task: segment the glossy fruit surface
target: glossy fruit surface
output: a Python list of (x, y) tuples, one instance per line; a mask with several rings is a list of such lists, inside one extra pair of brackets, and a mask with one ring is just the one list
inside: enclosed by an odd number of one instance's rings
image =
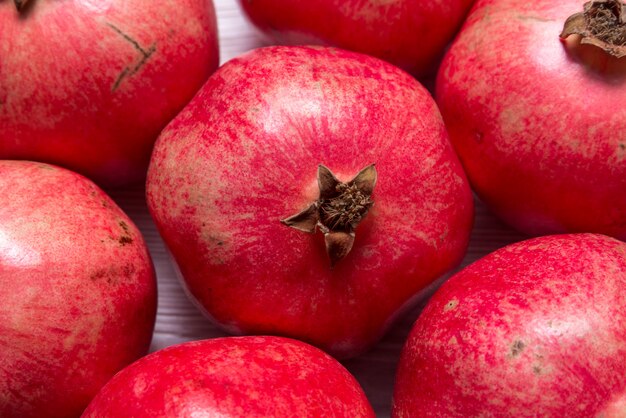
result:
[(101, 184), (118, 186), (144, 179), (153, 144), (159, 132), (191, 98), (218, 64), (218, 55), (215, 14), (210, 0), (159, 1), (87, 0), (60, 1), (48, 0), (31, 0), (19, 14), (12, 0), (0, 1), (0, 158), (44, 161), (64, 166), (86, 175)]
[[(148, 204), (160, 232), (180, 268), (188, 292), (211, 317), (225, 329), (234, 333), (277, 334), (302, 339), (341, 357), (353, 356), (374, 344), (411, 297), (459, 262), (467, 246), (473, 211), (468, 184), (449, 143), (439, 112), (427, 91), (406, 73), (378, 59), (337, 49), (310, 47), (271, 47), (257, 50), (230, 61), (214, 74), (188, 107), (165, 129), (156, 144), (148, 176), (147, 191)], [(373, 205), (357, 225), (352, 250), (331, 269), (322, 226), (310, 235), (280, 223), (318, 201), (320, 164), (329, 168), (339, 182), (347, 182), (373, 163), (378, 176), (371, 197)]]
[(115, 376), (102, 390), (85, 411), (83, 418), (101, 418), (131, 416), (136, 418), (205, 416), (216, 417), (347, 417), (375, 417), (374, 413), (358, 383), (340, 363), (321, 351), (301, 342), (278, 337), (227, 337), (186, 343), (164, 349), (144, 357)]
[(149, 255), (140, 233), (131, 221), (106, 194), (86, 178), (61, 168), (43, 164), (21, 161), (0, 161), (0, 415), (4, 418), (61, 418), (78, 417), (91, 399), (115, 373), (147, 352), (152, 335), (156, 312), (156, 281)]
[(396, 0), (239, 0), (243, 9), (254, 24), (277, 41), (282, 43), (319, 44), (343, 48), (369, 54), (388, 61), (416, 75), (421, 76), (433, 71), (435, 64), (460, 25), (473, 0), (432, 1)]
[(626, 243), (605, 236), (592, 234), (572, 234), (542, 237), (513, 244), (494, 252), (457, 273), (436, 292), (416, 322), (402, 353), (395, 388), (392, 417), (620, 417), (626, 401), (626, 259)]
[(453, 142), (475, 191), (496, 214), (521, 231), (535, 235), (568, 232), (598, 232), (626, 240), (626, 142), (622, 134), (626, 128), (626, 113), (620, 110), (626, 99), (626, 66), (623, 59), (612, 57), (593, 45), (582, 45), (576, 35), (561, 40), (559, 35), (568, 16), (583, 11), (583, 2), (572, 0), (558, 2), (543, 0), (524, 3), (510, 0), (479, 0), (443, 62), (437, 79), (437, 98)]

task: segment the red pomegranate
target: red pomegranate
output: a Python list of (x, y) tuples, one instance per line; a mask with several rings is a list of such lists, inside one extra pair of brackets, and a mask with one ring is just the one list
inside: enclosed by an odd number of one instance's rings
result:
[(436, 105), (426, 90), (405, 72), (378, 59), (337, 49), (318, 47), (274, 47), (259, 49), (228, 62), (214, 74), (182, 113), (164, 130), (156, 144), (148, 175), (147, 202), (160, 232), (180, 268), (188, 291), (211, 318), (231, 333), (276, 334), (302, 339), (341, 357), (353, 356), (375, 343), (410, 298), (460, 261), (465, 251), (472, 222), (472, 198), (463, 173), (450, 144)]
[(127, 184), (144, 178), (153, 144), (160, 131), (191, 98), (218, 65), (218, 55), (215, 16), (211, 0), (151, 1), (95, 0), (54, 1), (48, 0), (14, 1), (21, 7), (19, 13), (12, 0), (0, 1), (0, 158), (37, 160), (58, 164), (80, 172), (102, 184), (111, 185)]
[(353, 376), (338, 362), (318, 349), (298, 341), (277, 337), (227, 337), (186, 343), (166, 348), (141, 359), (117, 374), (94, 399), (84, 413), (82, 418), (104, 418), (130, 416), (137, 418), (205, 416), (216, 417), (323, 417), (375, 418), (374, 413), (362, 390)]
[(67, 170), (44, 164), (21, 161), (0, 161), (0, 416), (4, 418), (61, 418), (78, 417), (92, 398), (115, 373), (148, 351), (156, 314), (156, 286), (154, 273), (148, 252), (139, 231), (114, 202), (95, 185), (83, 177)]
[(239, 0), (240, 5), (254, 24), (276, 41), (283, 43), (312, 43), (339, 47), (364, 53), (384, 59), (418, 76), (422, 76), (435, 71), (435, 65), (458, 28), (470, 7), (472, 0), (454, 0), (450, 1), (434, 0), (393, 0), (375, 1), (351, 0)]
[(542, 234), (568, 232), (598, 232), (626, 240), (626, 141), (622, 133), (626, 128), (626, 114), (621, 109), (626, 99), (626, 60), (617, 57), (626, 52), (624, 37), (623, 4), (618, 0), (595, 0), (585, 4), (575, 0), (560, 1), (542, 0), (523, 2), (508, 0), (479, 0), (443, 62), (437, 79), (437, 98), (453, 142), (475, 191), (496, 214), (515, 227), (529, 234)]
[(615, 418), (623, 416), (626, 397), (626, 244), (615, 239), (596, 234), (572, 234), (537, 238), (507, 246), (470, 265), (445, 283), (434, 295), (416, 322), (404, 347), (398, 369), (393, 404), (392, 417), (600, 417)]

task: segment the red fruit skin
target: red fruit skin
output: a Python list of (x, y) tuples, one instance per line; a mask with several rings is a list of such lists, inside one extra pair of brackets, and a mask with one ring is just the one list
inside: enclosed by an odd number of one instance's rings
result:
[(218, 65), (218, 51), (215, 14), (211, 0), (195, 0), (169, 1), (76, 0), (72, 1), (33, 1), (20, 17), (12, 0), (0, 2), (0, 158), (37, 160), (61, 165), (84, 174), (101, 184), (119, 186), (144, 180), (153, 143), (161, 130), (192, 97)]
[[(188, 292), (218, 324), (231, 333), (277, 334), (302, 339), (341, 357), (357, 355), (377, 341), (403, 305), (421, 289), (457, 264), (465, 253), (472, 222), (473, 204), (467, 181), (449, 143), (440, 115), (428, 92), (405, 72), (375, 58), (337, 49), (317, 47), (272, 47), (255, 50), (226, 64), (214, 74), (188, 107), (165, 129), (156, 144), (147, 179), (147, 203), (162, 236), (181, 270)], [(374, 206), (357, 228), (355, 244), (350, 254), (331, 269), (321, 233), (309, 234), (281, 225), (280, 220), (299, 212), (319, 197), (316, 175), (318, 164), (324, 164), (345, 182), (370, 163), (375, 163), (379, 178), (373, 193)]]
[(626, 317), (626, 244), (606, 236), (591, 234), (572, 234), (537, 238), (506, 246), (474, 263), (451, 278), (436, 292), (414, 325), (401, 355), (394, 392), (392, 417), (615, 417), (626, 401)]
[(156, 281), (150, 258), (140, 233), (130, 220), (107, 195), (84, 177), (58, 167), (25, 161), (0, 161), (0, 302), (0, 416), (4, 418), (63, 418), (78, 417), (94, 395), (115, 373), (147, 352), (152, 335), (156, 312)]
[(471, 5), (473, 0), (431, 1), (399, 0), (374, 1), (366, 0), (239, 0), (240, 5), (250, 19), (257, 27), (280, 43), (311, 43), (338, 47), (372, 55), (392, 63), (418, 76), (423, 76), (436, 71), (434, 66), (461, 24)]
[(354, 377), (338, 362), (320, 350), (299, 341), (276, 337), (230, 337), (190, 342), (166, 348), (141, 359), (117, 374), (94, 399), (84, 413), (82, 418), (103, 418), (127, 416), (136, 418), (204, 416), (235, 417), (376, 417), (367, 398)]
[(626, 240), (626, 141), (621, 133), (626, 129), (626, 115), (620, 110), (626, 100), (626, 88), (623, 82), (626, 71), (624, 65), (589, 46), (581, 48), (579, 53), (568, 52), (567, 44), (558, 38), (566, 17), (582, 10), (582, 2), (571, 0), (557, 2), (544, 0), (523, 3), (510, 0), (480, 0), (475, 5), (462, 30), (443, 61), (437, 80), (437, 99), (453, 142), (475, 191), (495, 213), (517, 229), (533, 235), (568, 232), (598, 232)]

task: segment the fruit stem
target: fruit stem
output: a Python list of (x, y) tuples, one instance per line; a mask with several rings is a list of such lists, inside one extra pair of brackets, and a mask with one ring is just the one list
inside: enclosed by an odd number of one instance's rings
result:
[(583, 11), (570, 16), (565, 22), (560, 37), (564, 39), (571, 35), (579, 35), (581, 38), (580, 43), (593, 45), (600, 48), (608, 54), (617, 58), (626, 57), (626, 8), (624, 3), (620, 0), (593, 0), (583, 4)]

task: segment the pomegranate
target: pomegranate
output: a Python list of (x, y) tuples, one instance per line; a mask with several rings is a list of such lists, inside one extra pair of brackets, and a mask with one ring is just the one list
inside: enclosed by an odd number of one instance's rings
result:
[(418, 76), (423, 76), (435, 71), (435, 65), (464, 18), (473, 0), (434, 1), (396, 0), (373, 1), (353, 0), (239, 0), (240, 5), (254, 24), (276, 41), (283, 43), (310, 43), (336, 46), (372, 55), (386, 60)]
[(393, 404), (392, 417), (622, 417), (626, 400), (626, 296), (626, 244), (615, 239), (595, 234), (571, 234), (537, 238), (513, 244), (496, 251), (469, 266), (448, 280), (434, 295), (416, 322), (403, 349), (398, 368)]
[(144, 179), (152, 146), (159, 132), (191, 98), (218, 65), (218, 54), (215, 16), (211, 0), (150, 1), (96, 0), (55, 1), (49, 0), (15, 0), (19, 13), (12, 1), (0, 1), (0, 158), (37, 160), (58, 164), (80, 172), (102, 184), (117, 186)]
[(210, 317), (230, 333), (275, 334), (302, 339), (342, 358), (358, 354), (376, 342), (411, 297), (459, 262), (465, 252), (472, 223), (473, 206), (469, 187), (448, 139), (436, 105), (424, 88), (409, 75), (387, 63), (365, 55), (326, 47), (271, 47), (259, 49), (228, 62), (215, 73), (180, 115), (163, 131), (156, 144), (148, 174), (147, 203), (160, 232), (179, 267), (190, 295)]
[(86, 178), (61, 168), (45, 164), (22, 161), (0, 161), (0, 302), (0, 416), (4, 418), (59, 418), (78, 417), (94, 395), (116, 372), (146, 353), (149, 347), (156, 314), (156, 281), (148, 252), (140, 233), (130, 220), (105, 193)]
[(111, 380), (94, 399), (84, 413), (82, 418), (103, 418), (129, 416), (137, 418), (202, 416), (221, 417), (323, 417), (375, 417), (374, 413), (356, 379), (338, 362), (318, 349), (298, 341), (277, 337), (226, 337), (214, 339), (190, 342), (166, 348), (143, 358), (122, 371)]
[(620, 110), (626, 98), (626, 61), (618, 57), (626, 52), (622, 3), (617, 0), (595, 0), (584, 5), (576, 0), (522, 2), (510, 0), (479, 0), (443, 62), (437, 80), (437, 97), (453, 143), (463, 163), (473, 188), (491, 209), (508, 223), (522, 231), (534, 235), (567, 232), (598, 232), (626, 240), (626, 142), (622, 134), (626, 127), (626, 114)]

